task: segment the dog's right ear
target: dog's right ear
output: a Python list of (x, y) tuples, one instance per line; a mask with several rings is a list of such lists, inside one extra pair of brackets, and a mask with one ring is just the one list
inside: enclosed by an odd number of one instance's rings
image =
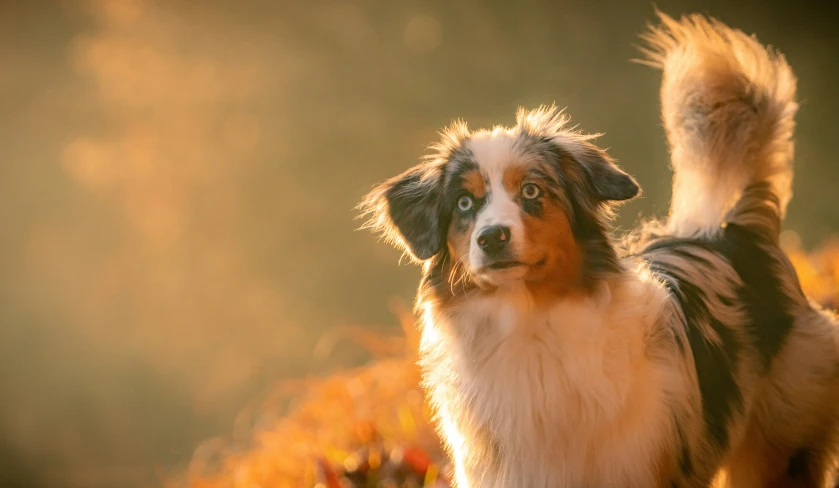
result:
[(445, 235), (444, 224), (441, 219), (442, 202), (443, 170), (439, 164), (427, 163), (416, 166), (397, 176), (379, 185), (364, 197), (358, 208), (369, 218), (364, 227), (380, 234), (398, 248), (409, 253), (416, 261), (423, 261), (431, 258), (441, 250)]

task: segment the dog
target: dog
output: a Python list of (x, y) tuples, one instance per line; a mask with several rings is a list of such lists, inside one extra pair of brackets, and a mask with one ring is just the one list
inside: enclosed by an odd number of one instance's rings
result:
[(639, 184), (587, 135), (570, 126), (567, 114), (553, 106), (518, 111), (515, 126), (471, 131), (463, 121), (454, 122), (421, 163), (371, 189), (359, 206), (365, 226), (403, 251), (423, 268), (416, 303), (421, 328), (420, 363), (437, 428), (453, 462), (456, 487), (471, 487), (813, 487), (831, 486), (839, 457), (839, 331), (836, 318), (803, 295), (795, 270), (779, 246), (779, 234), (791, 192), (796, 79), (784, 56), (712, 18), (692, 14), (677, 20), (659, 12), (660, 23), (646, 31), (643, 63), (662, 69), (661, 108), (674, 171), (672, 203), (667, 219), (648, 221), (618, 240), (610, 226), (616, 206), (639, 195)]

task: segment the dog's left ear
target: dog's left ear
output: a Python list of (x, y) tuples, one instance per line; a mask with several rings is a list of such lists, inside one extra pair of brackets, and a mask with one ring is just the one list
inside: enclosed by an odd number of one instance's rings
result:
[(636, 197), (640, 192), (640, 187), (633, 177), (622, 171), (604, 151), (589, 144), (572, 155), (579, 164), (587, 185), (593, 194), (601, 201), (624, 201)]
[(444, 235), (444, 224), (441, 218), (443, 170), (441, 166), (428, 163), (416, 166), (378, 186), (365, 197), (359, 207), (370, 218), (365, 227), (381, 234), (398, 248), (409, 253), (417, 262), (429, 259), (438, 253), (442, 247)]

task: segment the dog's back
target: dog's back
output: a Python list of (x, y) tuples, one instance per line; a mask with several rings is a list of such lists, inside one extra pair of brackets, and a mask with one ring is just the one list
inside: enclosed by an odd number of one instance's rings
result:
[(646, 243), (638, 254), (670, 291), (680, 327), (676, 337), (685, 360), (694, 367), (701, 404), (702, 421), (679, 432), (684, 447), (680, 455), (681, 477), (679, 486), (695, 486), (693, 481), (706, 480), (723, 465), (730, 487), (766, 486), (770, 480), (798, 481), (794, 486), (827, 486), (835, 470), (839, 392), (836, 321), (833, 316), (811, 305), (801, 291), (794, 268), (780, 248), (765, 237), (740, 224), (730, 224), (717, 235), (692, 237), (661, 236)]
[(682, 431), (681, 486), (706, 478), (721, 464), (726, 467), (719, 477), (720, 486), (828, 486), (836, 468), (837, 416), (839, 401), (839, 349), (835, 317), (811, 305), (801, 290), (795, 270), (778, 245), (781, 224), (791, 195), (794, 115), (796, 111), (794, 75), (782, 56), (765, 49), (754, 38), (696, 15), (677, 21), (661, 14), (663, 24), (649, 33), (648, 64), (663, 68), (662, 116), (671, 148), (675, 177), (669, 221), (649, 231), (632, 250), (669, 289), (685, 333), (678, 338), (686, 360), (694, 365), (703, 421), (695, 431)]

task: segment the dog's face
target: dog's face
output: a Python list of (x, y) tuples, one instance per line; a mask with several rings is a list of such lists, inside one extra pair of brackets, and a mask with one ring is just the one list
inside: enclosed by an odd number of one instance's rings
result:
[(446, 281), (469, 280), (480, 285), (498, 286), (522, 280), (532, 284), (551, 284), (554, 290), (572, 288), (584, 279), (588, 266), (594, 265), (590, 239), (603, 239), (599, 221), (608, 210), (606, 203), (632, 198), (640, 191), (633, 179), (618, 169), (603, 151), (588, 142), (589, 138), (563, 129), (567, 119), (554, 109), (543, 109), (532, 112), (519, 112), (517, 126), (470, 133), (463, 124), (456, 124), (445, 132), (437, 154), (425, 162), (382, 184), (367, 196), (363, 205), (374, 217), (370, 225), (383, 232), (420, 262), (436, 258), (437, 265), (446, 270)]
[[(443, 200), (453, 202), (446, 234), (446, 246), (452, 261), (461, 263), (470, 275), (494, 285), (514, 280), (536, 281), (549, 272), (560, 272), (572, 281), (580, 269), (580, 256), (570, 228), (568, 197), (554, 165), (561, 164), (554, 155), (543, 153), (544, 143), (509, 130), (497, 129), (491, 132), (477, 132), (462, 143), (464, 158), (453, 158), (447, 163), (448, 182)], [(441, 211), (448, 212), (448, 204)]]

